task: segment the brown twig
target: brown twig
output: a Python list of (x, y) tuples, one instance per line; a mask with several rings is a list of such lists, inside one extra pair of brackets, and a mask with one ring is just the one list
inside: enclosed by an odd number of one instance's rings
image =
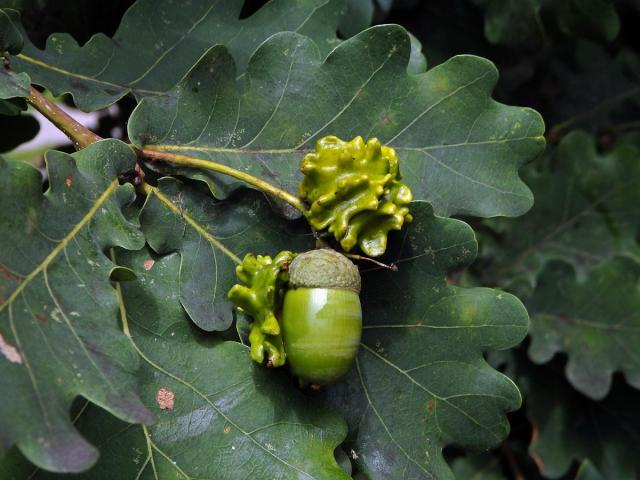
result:
[(102, 139), (102, 138), (78, 122), (65, 112), (57, 105), (49, 100), (31, 85), (30, 95), (26, 98), (27, 102), (31, 105), (66, 135), (69, 137), (77, 149), (84, 148)]
[[(135, 149), (139, 157), (153, 161), (161, 161), (176, 165), (205, 169), (231, 176), (257, 188), (262, 191), (286, 202), (305, 214), (307, 210), (303, 200), (261, 179), (220, 163), (191, 157), (184, 155), (142, 148), (144, 149)], [(102, 138), (81, 124), (65, 112), (57, 105), (49, 100), (31, 85), (30, 93), (26, 100), (38, 111), (69, 137), (77, 149), (84, 148), (102, 139)], [(137, 185), (143, 181), (144, 176), (142, 170), (137, 166), (136, 170), (128, 174), (123, 180), (130, 181)]]

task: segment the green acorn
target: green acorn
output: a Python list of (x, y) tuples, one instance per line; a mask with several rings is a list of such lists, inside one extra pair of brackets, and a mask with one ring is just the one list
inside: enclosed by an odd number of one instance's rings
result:
[(307, 252), (296, 256), (289, 268), (289, 286), (285, 294), (282, 315), (283, 336), (289, 364), (292, 371), (302, 382), (322, 385), (332, 383), (346, 374), (352, 365), (359, 347), (362, 330), (362, 314), (359, 296), (361, 283), (358, 268), (346, 257), (331, 249), (322, 249)]
[(227, 295), (233, 303), (253, 318), (250, 328), (251, 357), (258, 363), (263, 363), (266, 356), (268, 366), (280, 367), (287, 361), (292, 372), (304, 383), (323, 385), (335, 382), (347, 373), (352, 365), (358, 350), (362, 329), (362, 314), (359, 296), (361, 280), (357, 267), (343, 255), (331, 249), (319, 249), (296, 255), (283, 251), (274, 257), (247, 255), (236, 271), (239, 279), (245, 284), (234, 285)]

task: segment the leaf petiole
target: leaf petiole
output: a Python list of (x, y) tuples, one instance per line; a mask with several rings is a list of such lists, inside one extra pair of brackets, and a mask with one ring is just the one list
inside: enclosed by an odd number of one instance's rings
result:
[(139, 155), (149, 160), (162, 161), (175, 165), (179, 165), (194, 168), (200, 168), (209, 170), (224, 174), (233, 177), (257, 188), (262, 191), (282, 200), (288, 203), (306, 215), (307, 210), (303, 201), (299, 198), (259, 178), (220, 163), (196, 158), (185, 155), (158, 151), (144, 148), (138, 151)]

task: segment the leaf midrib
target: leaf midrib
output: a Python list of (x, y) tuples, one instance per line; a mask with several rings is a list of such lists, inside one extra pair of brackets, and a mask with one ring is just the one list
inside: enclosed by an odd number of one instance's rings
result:
[[(150, 367), (165, 375), (186, 387), (206, 403), (231, 425), (240, 432), (259, 448), (293, 470), (298, 472), (306, 476), (311, 479), (316, 479), (312, 475), (289, 463), (268, 449), (259, 442), (248, 432), (244, 430), (209, 399), (208, 396), (189, 383), (185, 380), (163, 368), (152, 360), (140, 349), (131, 335), (127, 335), (128, 338), (141, 359), (145, 361)], [(121, 307), (125, 312), (123, 318), (128, 319), (121, 294), (119, 300)]]
[(57, 257), (60, 253), (64, 251), (68, 244), (93, 218), (103, 204), (119, 186), (118, 179), (114, 179), (95, 201), (93, 205), (74, 227), (67, 233), (36, 268), (32, 272), (22, 279), (22, 281), (5, 302), (0, 307), (0, 314), (8, 306), (28, 287), (30, 283), (50, 265)]
[[(246, 154), (244, 155), (259, 154), (278, 154), (301, 153), (308, 153), (316, 150), (313, 148), (300, 148), (296, 147), (286, 148), (280, 148), (248, 149), (240, 147), (216, 147), (170, 144), (148, 144), (141, 147), (145, 150), (168, 151), (189, 151), (211, 153)], [(443, 144), (429, 145), (422, 147), (415, 147), (396, 145), (386, 142), (385, 145), (390, 146), (396, 150), (401, 151), (413, 151), (424, 152), (432, 150), (438, 150), (450, 148), (461, 148), (467, 146), (483, 145), (506, 144), (513, 142), (530, 140), (537, 141), (545, 140), (543, 136), (522, 136), (518, 137), (472, 142), (463, 142), (452, 144)]]
[(241, 259), (231, 251), (221, 242), (217, 238), (212, 235), (201, 225), (185, 211), (183, 211), (178, 207), (167, 197), (157, 189), (153, 189), (153, 194), (166, 206), (173, 212), (181, 217), (201, 236), (209, 242), (211, 246), (217, 248), (230, 258), (234, 263), (239, 264), (241, 263)]
[(98, 79), (98, 78), (93, 77), (70, 71), (42, 61), (21, 53), (15, 56), (21, 60), (22, 60), (63, 75), (80, 79), (86, 81), (97, 83), (106, 86), (116, 88), (127, 91), (131, 91), (135, 90), (137, 92), (153, 95), (159, 95), (165, 92), (160, 91), (151, 90), (134, 88), (126, 84), (120, 84)]
[(364, 343), (359, 344), (372, 355), (382, 361), (408, 379), (412, 383), (429, 395), (435, 399), (439, 400), (447, 405), (451, 408), (458, 411), (472, 422), (492, 436), (496, 442), (500, 440), (499, 436), (488, 427), (482, 424), (474, 417), (460, 407), (450, 402), (447, 397), (443, 397), (433, 392), (395, 364), (381, 355), (373, 349)]

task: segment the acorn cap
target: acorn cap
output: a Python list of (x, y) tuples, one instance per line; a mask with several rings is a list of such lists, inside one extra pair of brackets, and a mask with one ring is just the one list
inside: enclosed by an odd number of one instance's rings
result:
[(310, 251), (297, 255), (289, 265), (289, 283), (294, 288), (320, 288), (349, 289), (359, 295), (361, 287), (361, 279), (357, 266), (351, 262), (348, 258), (332, 249), (319, 249)]

